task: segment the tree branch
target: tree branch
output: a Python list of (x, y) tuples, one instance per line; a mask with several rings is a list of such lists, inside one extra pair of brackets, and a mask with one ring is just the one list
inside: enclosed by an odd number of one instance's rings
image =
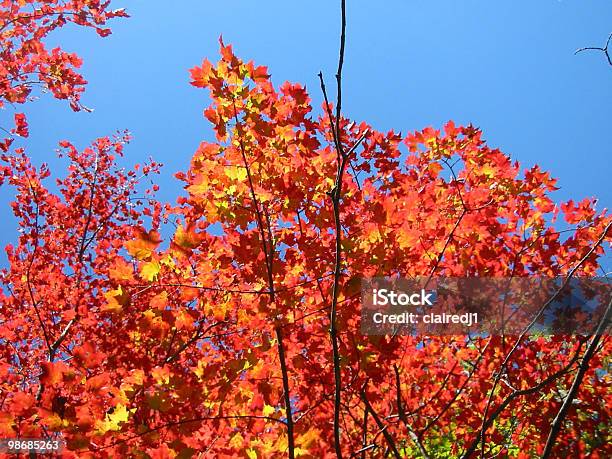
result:
[(341, 251), (342, 233), (340, 215), (340, 205), (343, 177), (348, 155), (344, 152), (340, 135), (341, 110), (342, 104), (342, 71), (344, 60), (346, 33), (346, 0), (341, 0), (341, 24), (340, 47), (336, 77), (337, 87), (336, 120), (334, 125), (328, 100), (322, 73), (318, 73), (320, 80), (336, 149), (338, 166), (333, 190), (329, 194), (332, 200), (335, 232), (335, 249), (334, 276), (330, 316), (330, 327), (329, 332), (332, 345), (332, 357), (334, 373), (334, 420), (333, 424), (334, 440), (334, 449), (338, 459), (342, 459), (342, 453), (340, 443), (341, 376), (339, 344), (337, 334), (337, 325), (336, 321), (338, 298), (342, 265), (342, 255)]
[[(273, 253), (272, 240), (267, 241), (264, 226), (262, 214), (260, 210), (251, 173), (250, 166), (246, 156), (246, 152), (236, 107), (235, 100), (233, 100), (234, 114), (240, 150), (246, 172), (252, 200), (255, 208), (257, 223), (265, 259), (266, 259), (266, 268), (268, 280), (268, 286), (271, 306), (275, 304), (275, 289), (273, 277)], [(294, 427), (291, 406), (290, 390), (283, 338), (283, 329), (278, 323), (274, 328), (277, 342), (277, 348), (280, 363), (282, 379), (288, 441), (288, 451), (289, 459), (294, 459), (295, 455)], [(268, 232), (271, 236), (271, 229), (268, 221)]]
[(600, 51), (604, 53), (607, 59), (609, 65), (612, 66), (612, 57), (609, 52), (609, 46), (612, 40), (612, 33), (611, 33), (608, 38), (604, 47), (585, 47), (577, 49), (574, 54), (577, 54), (581, 52), (589, 50), (593, 50)]

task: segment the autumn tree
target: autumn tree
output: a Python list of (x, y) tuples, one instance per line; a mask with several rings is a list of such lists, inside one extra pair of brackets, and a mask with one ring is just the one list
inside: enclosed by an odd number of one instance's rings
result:
[[(9, 105), (15, 107), (28, 101), (36, 94), (35, 89), (52, 94), (55, 98), (68, 100), (72, 110), (88, 109), (80, 103), (80, 96), (87, 81), (77, 72), (83, 61), (75, 54), (68, 52), (59, 47), (48, 49), (44, 39), (55, 30), (69, 23), (93, 29), (101, 36), (108, 36), (112, 31), (105, 25), (109, 19), (128, 16), (123, 9), (111, 10), (109, 1), (91, 0), (73, 0), (69, 1), (57, 0), (44, 1), (28, 0), (19, 1), (3, 0), (0, 5), (0, 109)], [(0, 149), (7, 151), (15, 136), (27, 137), (28, 131), (24, 113), (14, 113), (15, 127), (9, 130), (9, 126), (2, 126), (3, 131), (8, 135), (0, 144)]]
[(537, 166), (524, 169), (499, 150), (487, 145), (479, 128), (448, 123), (441, 129), (428, 128), (403, 135), (394, 131), (380, 132), (365, 122), (350, 120), (342, 114), (342, 75), (346, 21), (343, 1), (342, 32), (334, 104), (321, 74), (320, 109), (316, 110), (304, 85), (286, 82), (276, 89), (266, 68), (243, 60), (221, 41), (219, 62), (205, 61), (191, 70), (191, 84), (208, 91), (212, 101), (203, 114), (214, 126), (215, 138), (201, 142), (187, 171), (176, 174), (185, 191), (174, 206), (155, 202), (152, 191), (137, 194), (139, 176), (159, 171), (155, 162), (126, 173), (115, 164), (128, 137), (98, 139), (82, 152), (66, 141), (61, 146), (71, 165), (54, 192), (46, 183), (51, 174), (47, 167), (34, 167), (23, 152), (4, 156), (3, 177), (20, 192), (12, 207), (21, 228), (19, 238), (9, 248), (0, 307), (1, 437), (60, 438), (66, 442), (65, 457), (504, 457), (609, 457), (610, 376), (605, 362), (611, 348), (601, 324), (589, 335), (367, 336), (360, 331), (360, 279), (374, 277), (459, 277), (594, 276), (609, 237), (612, 218), (590, 199), (555, 204), (551, 197), (557, 181)]

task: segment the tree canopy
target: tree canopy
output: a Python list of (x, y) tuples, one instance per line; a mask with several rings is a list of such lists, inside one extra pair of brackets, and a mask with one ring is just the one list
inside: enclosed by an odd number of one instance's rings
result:
[[(267, 68), (242, 59), (220, 39), (220, 59), (191, 68), (191, 84), (208, 92), (212, 103), (203, 111), (216, 136), (202, 141), (187, 170), (175, 176), (184, 193), (175, 204), (155, 199), (156, 184), (143, 191), (142, 177), (154, 177), (161, 165), (154, 161), (126, 170), (117, 163), (130, 139), (129, 133), (96, 139), (84, 150), (63, 139), (59, 147), (71, 166), (62, 174), (32, 163), (25, 147), (16, 147), (13, 139), (29, 135), (26, 115), (18, 112), (4, 139), (0, 182), (18, 191), (12, 206), (20, 231), (8, 248), (0, 299), (0, 438), (60, 439), (66, 444), (62, 457), (425, 457), (609, 457), (610, 343), (602, 333), (568, 336), (365, 336), (360, 329), (360, 280), (373, 277), (456, 277), (595, 276), (610, 235), (611, 216), (589, 199), (555, 203), (550, 195), (558, 182), (537, 166), (526, 169), (498, 149), (488, 146), (480, 129), (448, 122), (440, 130), (430, 127), (405, 134), (378, 131), (365, 121), (348, 119), (341, 112), (342, 50), (340, 56), (335, 104), (329, 100), (323, 74), (319, 108), (299, 82), (273, 86)], [(107, 20), (127, 15), (102, 1), (3, 1), (0, 7), (0, 104), (26, 104), (38, 85), (79, 111), (84, 79), (78, 74), (79, 56), (43, 45), (47, 33), (70, 22), (108, 35)]]

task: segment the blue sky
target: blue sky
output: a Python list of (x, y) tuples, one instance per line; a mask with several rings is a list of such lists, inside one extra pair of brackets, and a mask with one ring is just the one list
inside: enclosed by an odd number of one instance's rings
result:
[[(344, 85), (344, 114), (358, 121), (366, 120), (379, 130), (395, 129), (404, 132), (432, 125), (438, 128), (449, 119), (482, 127), (487, 140), (527, 166), (538, 163), (560, 180), (556, 200), (594, 196), (600, 199), (600, 208), (612, 206), (611, 168), (612, 140), (612, 70), (601, 53), (572, 54), (580, 46), (602, 46), (612, 29), (612, 4), (609, 0), (587, 1), (549, 0), (527, 1), (444, 0), (382, 1), (348, 0), (348, 33)], [(171, 174), (185, 168), (200, 141), (213, 135), (201, 112), (207, 103), (206, 91), (189, 86), (188, 69), (200, 63), (204, 57), (217, 61), (219, 34), (243, 57), (268, 66), (277, 85), (286, 80), (305, 82), (318, 108), (321, 98), (316, 75), (322, 69), (330, 84), (337, 64), (339, 1), (253, 1), (215, 2), (193, 0), (176, 2), (134, 0), (114, 3), (115, 7), (126, 7), (132, 18), (113, 21), (113, 35), (103, 40), (90, 30), (71, 28), (55, 33), (48, 42), (78, 53), (84, 60), (83, 72), (89, 84), (82, 103), (96, 110), (92, 113), (72, 113), (67, 104), (44, 97), (27, 107), (31, 136), (26, 143), (33, 160), (61, 164), (53, 158), (58, 140), (68, 139), (83, 147), (92, 139), (127, 127), (136, 138), (126, 150), (128, 163), (140, 162), (151, 156), (165, 164), (160, 197), (173, 200), (182, 190)], [(0, 233), (1, 246), (15, 237), (15, 223), (4, 217)], [(7, 189), (0, 189), (3, 215), (9, 215)]]

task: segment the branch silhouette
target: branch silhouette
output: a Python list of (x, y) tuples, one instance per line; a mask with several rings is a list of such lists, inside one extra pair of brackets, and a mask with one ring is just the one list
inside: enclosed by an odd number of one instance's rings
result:
[(604, 53), (607, 59), (609, 65), (612, 66), (612, 58), (609, 51), (609, 47), (610, 43), (612, 40), (612, 32), (608, 37), (606, 44), (604, 47), (585, 47), (577, 49), (574, 54), (577, 54), (584, 51), (599, 51)]

